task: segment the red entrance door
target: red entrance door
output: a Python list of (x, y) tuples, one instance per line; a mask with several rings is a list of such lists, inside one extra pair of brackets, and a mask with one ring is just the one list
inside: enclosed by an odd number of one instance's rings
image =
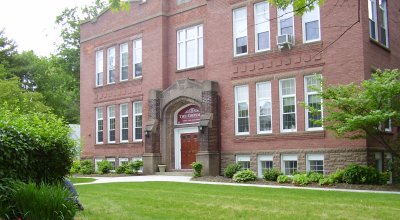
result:
[(199, 148), (198, 137), (197, 133), (187, 133), (185, 134), (181, 134), (181, 168), (184, 169), (191, 169), (191, 163), (195, 162), (196, 160), (196, 152), (197, 154)]

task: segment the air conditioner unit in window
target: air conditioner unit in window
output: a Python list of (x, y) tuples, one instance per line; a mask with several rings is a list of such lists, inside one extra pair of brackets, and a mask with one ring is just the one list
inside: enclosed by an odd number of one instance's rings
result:
[(293, 35), (285, 34), (283, 35), (278, 35), (277, 38), (277, 44), (280, 49), (287, 46), (288, 48), (289, 46), (289, 50), (294, 44), (294, 37)]

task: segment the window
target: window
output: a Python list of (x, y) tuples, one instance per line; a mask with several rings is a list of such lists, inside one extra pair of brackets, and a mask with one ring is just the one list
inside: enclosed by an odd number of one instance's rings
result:
[(142, 39), (137, 39), (133, 41), (134, 61), (134, 78), (137, 78), (142, 77)]
[(272, 117), (271, 86), (271, 82), (265, 82), (261, 83), (257, 83), (256, 86), (257, 109), (257, 133), (271, 133), (272, 131)]
[(121, 104), (120, 107), (120, 132), (121, 142), (128, 142), (128, 104)]
[(318, 41), (321, 39), (320, 36), (320, 12), (319, 5), (316, 3), (313, 10), (308, 12), (304, 13), (302, 18), (303, 36), (303, 42), (307, 43), (308, 42)]
[(115, 48), (113, 47), (108, 49), (107, 66), (108, 76), (107, 80), (108, 84), (115, 83)]
[(128, 158), (119, 158), (119, 166), (126, 164), (128, 164), (129, 161)]
[(379, 25), (380, 35), (379, 42), (388, 47), (388, 43), (387, 18), (388, 17), (387, 12), (387, 0), (379, 0)]
[(107, 161), (110, 162), (111, 166), (110, 172), (115, 172), (116, 163), (114, 162), (116, 162), (115, 158), (107, 158)]
[(249, 134), (249, 102), (248, 87), (249, 86), (246, 85), (242, 86), (236, 86), (235, 89), (235, 119), (236, 117), (235, 125), (236, 135), (244, 135)]
[(123, 43), (125, 44), (120, 45), (120, 81), (124, 81), (128, 79), (128, 43)]
[(324, 174), (324, 155), (322, 154), (311, 154), (307, 155), (307, 172), (317, 172), (323, 174)]
[(235, 56), (248, 54), (247, 53), (247, 47), (248, 43), (247, 36), (247, 14), (246, 7), (245, 7), (233, 10), (233, 23), (234, 43), (234, 54)]
[(103, 108), (101, 107), (97, 108), (96, 109), (96, 144), (102, 144), (103, 142)]
[(273, 167), (273, 156), (271, 155), (259, 155), (258, 158), (258, 176), (261, 177), (262, 177), (264, 172), (269, 169), (272, 169)]
[(392, 125), (391, 124), (392, 120), (390, 119), (388, 119), (384, 124), (385, 128), (385, 132), (392, 132)]
[(246, 155), (237, 155), (236, 158), (236, 163), (242, 166), (242, 170), (250, 169), (250, 156)]
[(286, 34), (290, 35), (294, 35), (294, 24), (293, 7), (294, 6), (290, 5), (284, 10), (280, 9), (278, 9), (278, 35), (282, 35)]
[(386, 170), (390, 171), (389, 172), (389, 179), (387, 183), (390, 184), (392, 184), (393, 180), (392, 182), (393, 178), (392, 173), (391, 171), (393, 167), (393, 158), (391, 153), (386, 153)]
[(101, 158), (95, 158), (95, 170), (97, 173), (98, 169), (98, 163), (99, 163), (104, 160)]
[(179, 70), (199, 66), (203, 65), (203, 24), (199, 25), (180, 30), (177, 31), (177, 49), (178, 53), (177, 64), (177, 69)]
[(115, 143), (115, 106), (108, 106), (108, 143)]
[(382, 172), (383, 168), (382, 153), (380, 152), (376, 152), (375, 155), (375, 168), (380, 172)]
[(305, 113), (306, 121), (305, 119), (306, 126), (306, 130), (321, 130), (322, 126), (321, 125), (316, 123), (317, 120), (321, 120), (322, 118), (322, 100), (318, 93), (321, 91), (321, 75), (317, 74), (318, 75), (307, 76), (304, 78), (305, 96), (305, 104), (319, 111), (317, 112), (319, 113), (313, 113), (313, 114), (307, 109), (306, 108)]
[(133, 140), (136, 141), (141, 141), (142, 139), (142, 102), (140, 101), (138, 102), (134, 102), (133, 105), (133, 128), (134, 126), (133, 133)]
[(293, 175), (293, 173), (297, 171), (297, 155), (283, 155), (282, 158), (282, 171), (284, 174), (285, 175)]
[(296, 131), (296, 92), (295, 79), (293, 78), (291, 79), (284, 79), (279, 81), (280, 83), (280, 108), (281, 114), (280, 118), (281, 132), (292, 132)]
[(377, 23), (377, 13), (376, 4), (376, 0), (367, 0), (369, 1), (368, 8), (369, 21), (370, 31), (370, 38), (377, 40), (378, 35), (377, 30), (378, 32)]
[(102, 50), (100, 51), (96, 51), (96, 86), (102, 86), (103, 84), (103, 52)]
[(258, 52), (268, 50), (270, 49), (270, 33), (269, 12), (269, 6), (268, 2), (264, 1), (265, 2), (261, 2), (254, 5), (255, 34), (255, 51)]

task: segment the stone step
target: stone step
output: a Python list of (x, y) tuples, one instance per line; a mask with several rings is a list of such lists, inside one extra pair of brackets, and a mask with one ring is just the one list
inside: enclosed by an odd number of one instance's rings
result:
[(189, 170), (171, 170), (167, 172), (156, 172), (155, 175), (173, 176), (192, 176), (193, 174), (193, 170), (191, 169), (187, 169)]

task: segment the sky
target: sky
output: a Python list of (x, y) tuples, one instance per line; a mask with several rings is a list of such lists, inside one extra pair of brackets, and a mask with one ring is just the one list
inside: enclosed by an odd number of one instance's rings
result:
[(60, 32), (55, 23), (56, 16), (60, 15), (64, 8), (70, 8), (75, 6), (82, 7), (89, 4), (95, 0), (0, 0), (0, 29), (5, 29), (5, 36), (10, 39), (12, 39), (16, 42), (18, 52), (33, 50), (38, 56), (48, 56), (52, 53), (55, 53), (55, 43), (60, 43), (61, 39), (59, 36)]

